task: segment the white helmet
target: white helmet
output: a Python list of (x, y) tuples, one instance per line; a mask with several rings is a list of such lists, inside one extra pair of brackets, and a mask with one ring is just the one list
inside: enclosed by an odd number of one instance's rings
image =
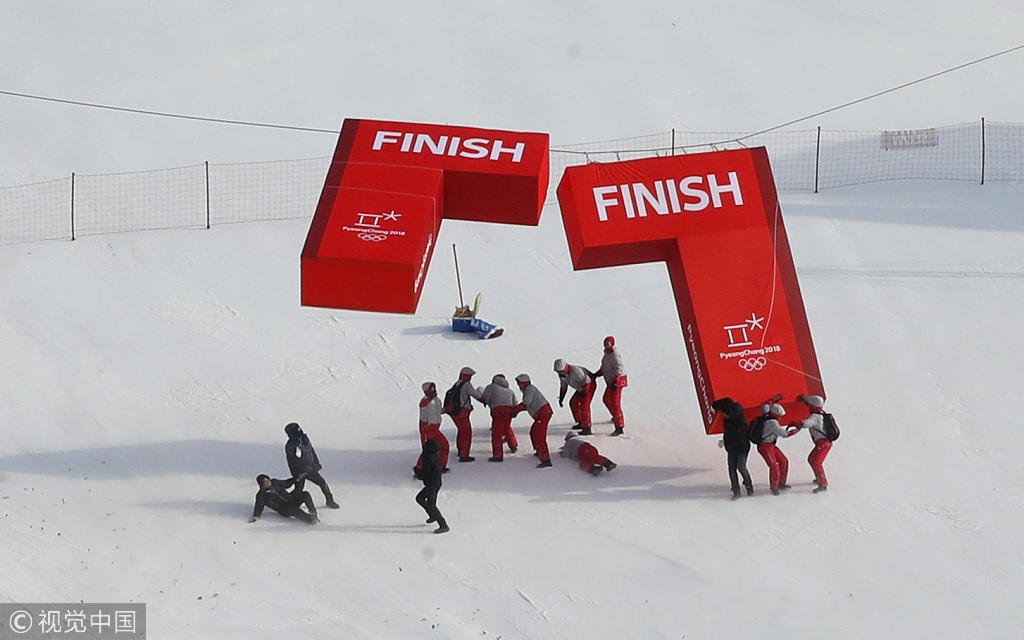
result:
[(554, 361), (553, 369), (557, 372), (561, 372), (566, 370), (568, 366), (564, 359), (559, 358)]

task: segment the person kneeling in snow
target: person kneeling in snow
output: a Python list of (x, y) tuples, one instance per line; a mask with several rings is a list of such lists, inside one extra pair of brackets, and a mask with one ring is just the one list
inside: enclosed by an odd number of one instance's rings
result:
[[(288, 487), (295, 485), (295, 478), (290, 478), (286, 480), (273, 479), (265, 474), (260, 474), (255, 478), (260, 488), (256, 495), (253, 513), (250, 524), (259, 520), (265, 507), (269, 507), (285, 517), (294, 517), (311, 524), (319, 522), (317, 511), (309, 492), (297, 490), (288, 491)], [(308, 509), (308, 513), (300, 508), (304, 505)]]
[(610, 471), (617, 467), (616, 463), (601, 455), (596, 447), (580, 438), (571, 431), (565, 435), (565, 442), (559, 453), (563, 457), (578, 458), (580, 469), (588, 472), (596, 478), (603, 470)]

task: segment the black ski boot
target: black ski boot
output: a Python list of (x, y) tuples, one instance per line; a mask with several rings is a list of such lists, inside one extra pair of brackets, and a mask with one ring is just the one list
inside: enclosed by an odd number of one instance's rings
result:
[(326, 504), (326, 508), (335, 509), (340, 509), (340, 505), (331, 497), (328, 497)]
[(436, 534), (442, 534), (448, 532), (450, 529), (445, 520), (443, 518), (437, 521), (439, 525), (437, 529), (433, 532)]
[(827, 485), (823, 486), (819, 486), (811, 492), (816, 494), (820, 492), (823, 492), (827, 490)]
[(616, 427), (610, 435), (611, 436), (618, 436), (623, 434), (623, 428), (621, 427)]
[(503, 462), (503, 458), (501, 457), (491, 457), (487, 459), (490, 462)]
[(604, 465), (604, 469), (609, 472), (616, 468), (617, 464), (609, 460)]
[(596, 477), (602, 472), (603, 468), (601, 465), (595, 464), (590, 467), (589, 472), (592, 476)]
[(552, 462), (549, 460), (545, 460), (536, 465), (536, 468), (543, 468), (552, 467)]
[(580, 432), (579, 430), (579, 435), (592, 435), (592, 430), (589, 426), (585, 428), (581, 428)]
[(472, 462), (476, 459), (475, 458), (471, 456), (461, 456), (457, 460), (461, 463)]
[(746, 492), (748, 496), (753, 495), (753, 486), (751, 485), (745, 485), (746, 491)]
[(735, 500), (741, 497), (741, 493), (739, 489), (738, 488), (732, 490), (732, 500)]

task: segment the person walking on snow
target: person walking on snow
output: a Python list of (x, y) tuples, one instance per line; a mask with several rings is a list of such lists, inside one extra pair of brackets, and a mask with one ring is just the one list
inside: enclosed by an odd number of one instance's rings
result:
[(625, 374), (621, 356), (615, 348), (615, 340), (613, 336), (607, 336), (603, 343), (604, 351), (600, 368), (595, 372), (594, 376), (603, 376), (606, 384), (606, 388), (602, 398), (603, 403), (611, 413), (614, 429), (610, 435), (615, 436), (622, 435), (624, 424), (621, 402), (622, 389), (627, 385), (627, 378)]
[(832, 446), (832, 442), (827, 437), (824, 425), (823, 411), (824, 399), (819, 395), (806, 396), (801, 394), (797, 399), (807, 405), (811, 413), (808, 418), (790, 425), (802, 429), (807, 429), (813, 442), (813, 448), (808, 457), (808, 462), (814, 473), (816, 486), (812, 493), (819, 493), (827, 490), (828, 483), (823, 467), (823, 463)]
[(542, 393), (536, 386), (532, 385), (530, 377), (523, 372), (515, 378), (522, 394), (522, 402), (513, 407), (513, 416), (525, 409), (534, 421), (530, 430), (530, 439), (539, 460), (538, 468), (552, 467), (549, 449), (547, 443), (547, 433), (548, 425), (553, 413), (550, 405)]
[[(419, 402), (419, 430), (421, 438), (421, 447), (429, 437), (438, 441), (440, 448), (440, 459), (443, 472), (447, 472), (450, 444), (448, 440), (440, 430), (441, 414), (441, 402), (437, 395), (435, 383), (427, 381), (421, 385), (424, 395)], [(422, 457), (413, 469), (415, 474), (422, 466)]]
[(442, 412), (450, 415), (457, 429), (456, 442), (459, 462), (471, 462), (476, 459), (469, 454), (472, 442), (472, 428), (470, 418), (470, 413), (473, 409), (472, 404), (473, 399), (480, 401), (481, 397), (472, 384), (471, 379), (475, 372), (471, 367), (465, 366), (460, 371), (459, 377), (453, 388), (458, 387), (454, 398), (442, 408)]
[[(294, 477), (286, 480), (273, 479), (265, 474), (259, 474), (256, 478), (259, 489), (256, 495), (253, 513), (249, 522), (253, 523), (260, 519), (265, 507), (269, 507), (286, 517), (294, 517), (310, 524), (315, 524), (319, 522), (317, 510), (309, 493), (296, 488), (290, 492), (287, 488), (297, 484)], [(308, 513), (300, 508), (304, 505), (308, 509)]]
[(492, 462), (503, 462), (503, 441), (507, 441), (511, 453), (516, 453), (518, 446), (518, 442), (511, 425), (513, 409), (519, 403), (515, 393), (509, 387), (508, 383), (503, 374), (496, 374), (492, 379), (492, 383), (481, 391), (481, 401), (489, 407), (492, 420), (491, 431), (492, 455), (488, 460)]
[(761, 441), (756, 447), (768, 466), (770, 486), (772, 495), (779, 495), (780, 490), (791, 488), (787, 483), (788, 473), (788, 459), (776, 445), (778, 438), (786, 438), (800, 431), (795, 427), (782, 427), (777, 419), (785, 415), (785, 410), (779, 403), (762, 404), (763, 432)]
[(326, 481), (319, 472), (322, 468), (315, 450), (308, 437), (297, 423), (292, 422), (285, 426), (285, 431), (289, 438), (285, 446), (285, 452), (289, 469), (295, 481), (295, 492), (302, 492), (307, 479), (319, 486), (326, 500), (326, 507), (334, 509), (339, 508)]
[(580, 469), (588, 472), (596, 478), (603, 470), (611, 472), (618, 465), (601, 454), (596, 447), (570, 431), (566, 434), (564, 443), (559, 452), (560, 456), (578, 459)]
[(748, 436), (748, 424), (743, 412), (743, 407), (728, 396), (717, 400), (712, 404), (713, 408), (723, 414), (724, 418), (723, 438), (719, 442), (719, 447), (724, 447), (727, 453), (728, 470), (733, 499), (740, 498), (740, 488), (738, 474), (742, 476), (744, 485), (749, 496), (753, 493), (752, 481), (746, 463), (751, 443)]
[(574, 388), (574, 393), (570, 399), (570, 409), (576, 424), (571, 428), (580, 430), (580, 435), (591, 435), (591, 414), (590, 405), (596, 389), (595, 375), (584, 367), (577, 365), (570, 365), (563, 359), (559, 358), (554, 361), (554, 371), (558, 374), (560, 383), (559, 398), (559, 407), (564, 406), (564, 398), (569, 387)]
[(424, 444), (421, 455), (422, 467), (420, 474), (420, 478), (424, 485), (415, 497), (416, 502), (425, 510), (428, 516), (427, 524), (436, 522), (439, 526), (433, 533), (440, 534), (448, 532), (449, 528), (444, 517), (436, 506), (437, 498), (442, 485), (442, 468), (439, 454), (441, 445), (433, 438), (428, 438)]

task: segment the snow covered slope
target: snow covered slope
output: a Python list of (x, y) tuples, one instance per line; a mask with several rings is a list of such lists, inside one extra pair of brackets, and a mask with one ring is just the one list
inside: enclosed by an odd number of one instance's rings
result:
[[(845, 430), (827, 462), (831, 491), (812, 496), (806, 435), (785, 442), (794, 489), (779, 498), (767, 494), (764, 463), (751, 456), (757, 496), (730, 502), (723, 453), (702, 431), (664, 266), (656, 265), (575, 273), (570, 266), (557, 208), (547, 209), (539, 229), (445, 222), (417, 315), (393, 316), (302, 308), (298, 303), (298, 254), (306, 229), (302, 221), (122, 235), (0, 248), (0, 344), (5, 345), (0, 392), (5, 438), (0, 463), (1, 598), (20, 601), (146, 601), (153, 637), (276, 637), (294, 631), (314, 637), (667, 637), (836, 637), (1011, 636), (1020, 624), (1021, 552), (1013, 534), (1023, 523), (1024, 475), (1012, 458), (1024, 441), (1011, 416), (1021, 360), (1022, 280), (1019, 187), (894, 183), (782, 198), (830, 404)], [(631, 378), (624, 399), (628, 439), (607, 438), (610, 422), (596, 424), (595, 444), (621, 466), (596, 480), (556, 457), (554, 468), (537, 471), (528, 444), (501, 466), (482, 461), (487, 447), (484, 412), (475, 412), (477, 463), (452, 465), (439, 501), (453, 532), (435, 537), (412, 498), (418, 486), (408, 473), (417, 453), (416, 405), (422, 380), (446, 384), (468, 363), (484, 378), (528, 372), (551, 399), (557, 396), (554, 357), (596, 365), (605, 334), (615, 334)], [(294, 419), (312, 436), (342, 509), (324, 512), (317, 528), (272, 516), (248, 525), (257, 472), (285, 476), (283, 425)], [(449, 332), (446, 321), (458, 297), (448, 246), (457, 242), (466, 292), (485, 291), (483, 315), (508, 329), (498, 340), (480, 341)], [(556, 447), (572, 419), (559, 408), (548, 441)], [(530, 423), (522, 415), (513, 423), (522, 435)], [(595, 401), (595, 420), (608, 418)]]

